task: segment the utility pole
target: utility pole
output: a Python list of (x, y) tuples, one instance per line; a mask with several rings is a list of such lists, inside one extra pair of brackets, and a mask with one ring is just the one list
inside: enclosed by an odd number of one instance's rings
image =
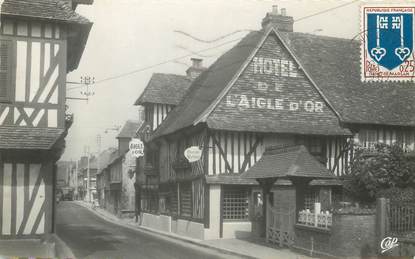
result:
[(99, 160), (101, 159), (99, 159), (101, 151), (101, 136), (99, 133), (97, 136), (97, 172), (98, 174), (100, 170), (100, 166), (99, 162), (100, 162)]
[[(86, 86), (86, 91), (81, 91), (80, 94), (86, 96), (86, 98), (78, 97), (66, 97), (67, 100), (83, 100), (89, 102), (89, 97), (94, 95), (96, 93), (92, 91), (91, 92), (90, 85), (91, 85), (95, 83), (95, 77), (86, 76), (82, 76), (80, 79), (80, 82), (74, 82), (68, 81), (66, 82), (67, 84), (84, 85)], [(75, 86), (77, 87), (68, 88), (67, 90), (77, 89), (83, 87), (81, 86)]]
[(90, 153), (89, 146), (87, 146), (85, 147), (85, 151), (87, 158), (87, 179), (86, 194), (85, 198), (87, 202), (89, 202), (91, 201), (90, 196)]
[(86, 76), (82, 76), (84, 77), (81, 77), (81, 84), (82, 82), (85, 86), (86, 84), (86, 91), (81, 91), (80, 94), (86, 96), (85, 100), (86, 98), (87, 104), (89, 101), (89, 97), (94, 95), (96, 93), (90, 90), (90, 85), (95, 83), (95, 77)]
[(87, 172), (87, 202), (90, 202), (91, 200), (90, 194), (91, 196), (90, 189), (90, 155), (88, 152), (88, 156), (87, 159), (88, 157)]
[(99, 185), (97, 177), (100, 172), (100, 162), (101, 144), (101, 136), (99, 133), (97, 136), (97, 160), (96, 158), (97, 164), (96, 179), (96, 192), (98, 196), (97, 195), (98, 201), (99, 201), (102, 195), (101, 192), (102, 191), (101, 189), (99, 193), (98, 191), (98, 187), (99, 189), (98, 183)]

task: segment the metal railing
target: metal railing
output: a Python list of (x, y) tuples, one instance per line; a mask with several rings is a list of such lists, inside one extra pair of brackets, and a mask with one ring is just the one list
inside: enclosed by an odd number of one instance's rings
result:
[(404, 233), (408, 232), (415, 231), (415, 202), (393, 202), (392, 200), (389, 204), (389, 230), (395, 233)]
[(308, 209), (300, 211), (299, 214), (298, 220), (298, 224), (329, 229), (332, 225), (332, 215), (333, 214), (328, 211), (323, 212), (319, 209), (321, 208), (321, 203), (315, 203), (314, 206), (314, 210), (313, 212)]

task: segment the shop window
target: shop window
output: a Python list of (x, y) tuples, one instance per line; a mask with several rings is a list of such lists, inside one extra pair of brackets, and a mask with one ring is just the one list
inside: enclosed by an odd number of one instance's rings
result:
[(223, 220), (247, 220), (249, 216), (249, 211), (248, 192), (245, 188), (223, 188)]
[(159, 207), (158, 203), (159, 201), (157, 190), (147, 189), (143, 191), (142, 197), (142, 201), (141, 206), (143, 211), (147, 212), (151, 212), (155, 213), (158, 211)]
[(12, 47), (12, 42), (8, 40), (1, 40), (0, 43), (0, 102), (3, 101), (10, 101), (11, 98), (12, 84), (11, 76), (12, 72), (11, 70), (12, 66), (12, 57), (11, 53)]
[(166, 213), (168, 212), (166, 206), (167, 201), (167, 197), (160, 195), (161, 197), (159, 199), (159, 212), (162, 213)]
[(312, 189), (307, 189), (304, 194), (304, 209), (314, 210), (314, 203), (319, 202), (319, 190), (314, 188), (310, 188)]

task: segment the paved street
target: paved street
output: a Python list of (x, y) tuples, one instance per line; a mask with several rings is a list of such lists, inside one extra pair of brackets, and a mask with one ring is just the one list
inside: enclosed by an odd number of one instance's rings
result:
[(216, 251), (207, 249), (180, 241), (171, 240), (164, 237), (159, 237), (125, 228), (112, 224), (98, 217), (83, 207), (73, 202), (62, 202), (58, 204), (57, 215), (57, 233), (60, 237), (70, 248), (77, 258), (97, 258), (101, 259), (106, 258), (152, 258), (156, 259), (171, 258), (178, 258), (182, 259), (187, 258), (236, 258), (229, 255), (223, 255)]

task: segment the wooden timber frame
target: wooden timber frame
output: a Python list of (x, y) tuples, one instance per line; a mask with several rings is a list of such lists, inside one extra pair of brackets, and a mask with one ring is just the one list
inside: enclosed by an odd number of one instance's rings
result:
[[(54, 214), (55, 180), (56, 166), (53, 158), (56, 154), (51, 150), (0, 150), (0, 239), (16, 239), (38, 238), (46, 236), (54, 232), (55, 228)], [(10, 196), (6, 194), (10, 192)]]

